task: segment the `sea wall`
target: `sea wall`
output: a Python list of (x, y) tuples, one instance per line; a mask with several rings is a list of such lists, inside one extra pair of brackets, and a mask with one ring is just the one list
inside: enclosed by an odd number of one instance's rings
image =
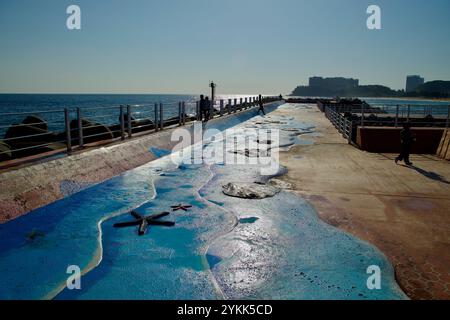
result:
[[(154, 160), (169, 153), (172, 148), (180, 142), (171, 140), (171, 136), (176, 127), (155, 133), (145, 135), (121, 142), (115, 143), (105, 147), (76, 152), (72, 155), (34, 164), (0, 173), (0, 223), (4, 223), (36, 209), (75, 193), (92, 185), (102, 182), (126, 171), (137, 167)], [(212, 129), (225, 130), (232, 127), (257, 115), (258, 108), (253, 108), (233, 114), (211, 120), (205, 125), (204, 129)], [(282, 103), (276, 102), (265, 105), (266, 112), (272, 112)], [(190, 123), (184, 127), (193, 133), (194, 124)]]
[[(357, 127), (357, 144), (362, 150), (377, 153), (399, 153), (401, 148), (400, 135), (401, 128), (385, 127)], [(440, 128), (412, 128), (412, 132), (416, 139), (412, 149), (412, 153), (419, 154), (436, 154), (444, 131), (446, 129)]]

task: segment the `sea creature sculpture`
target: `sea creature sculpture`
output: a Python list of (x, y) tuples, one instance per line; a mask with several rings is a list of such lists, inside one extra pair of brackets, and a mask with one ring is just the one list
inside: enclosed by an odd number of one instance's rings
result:
[(179, 204), (177, 205), (171, 206), (173, 212), (174, 211), (182, 210), (184, 211), (188, 211), (189, 208), (192, 208), (192, 205), (185, 205)]
[(114, 228), (121, 228), (135, 226), (139, 226), (138, 232), (139, 236), (143, 236), (147, 231), (148, 227), (151, 225), (171, 227), (175, 225), (175, 223), (170, 221), (159, 221), (157, 220), (170, 214), (169, 212), (164, 212), (148, 216), (143, 216), (135, 211), (131, 211), (130, 214), (136, 219), (135, 221), (119, 223), (114, 224)]

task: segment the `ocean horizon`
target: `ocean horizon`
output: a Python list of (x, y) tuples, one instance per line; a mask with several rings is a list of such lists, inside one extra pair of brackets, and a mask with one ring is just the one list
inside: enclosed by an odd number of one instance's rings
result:
[[(83, 93), (79, 94), (67, 93), (48, 94), (44, 93), (23, 93), (17, 94), (1, 93), (0, 98), (0, 139), (11, 125), (21, 123), (26, 116), (32, 114), (42, 117), (47, 123), (50, 131), (62, 131), (64, 127), (64, 115), (63, 110), (67, 108), (71, 119), (76, 119), (76, 109), (81, 108), (83, 118), (106, 125), (111, 125), (119, 123), (119, 108), (122, 104), (131, 106), (133, 117), (137, 119), (154, 119), (154, 104), (164, 103), (164, 120), (178, 116), (178, 103), (182, 101), (186, 102), (186, 114), (195, 114), (195, 107), (200, 94), (142, 94), (138, 93), (128, 94), (119, 93), (107, 94), (101, 94)], [(416, 99), (403, 99), (400, 104), (439, 106), (448, 106), (450, 102)], [(373, 106), (382, 106), (399, 104), (399, 99), (391, 98), (360, 98)], [(228, 99), (252, 97), (256, 97), (258, 94), (216, 94), (216, 107), (220, 99), (224, 99), (226, 104)], [(447, 114), (447, 109), (442, 107), (442, 111), (438, 110), (436, 114)], [(210, 96), (207, 91), (204, 96)], [(270, 96), (266, 94), (262, 96)]]

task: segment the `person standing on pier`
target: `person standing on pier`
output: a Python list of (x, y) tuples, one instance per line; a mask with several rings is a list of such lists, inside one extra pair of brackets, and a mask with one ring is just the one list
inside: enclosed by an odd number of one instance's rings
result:
[(415, 139), (411, 131), (411, 125), (408, 121), (403, 124), (403, 128), (400, 134), (401, 136), (401, 153), (395, 160), (396, 165), (399, 161), (404, 161), (406, 165), (411, 166), (412, 164), (409, 159), (412, 145), (415, 141)]
[(208, 109), (207, 102), (204, 97), (204, 95), (200, 95), (200, 100), (199, 104), (200, 112), (200, 120), (203, 121), (207, 121), (207, 113)]
[(208, 95), (206, 98), (205, 96), (205, 101), (204, 108), (205, 106), (204, 113), (204, 121), (206, 122), (210, 120), (211, 116), (211, 100), (210, 102)]
[(262, 97), (262, 95), (259, 95), (259, 105), (258, 114), (261, 110), (264, 116), (265, 115), (266, 115), (264, 108)]

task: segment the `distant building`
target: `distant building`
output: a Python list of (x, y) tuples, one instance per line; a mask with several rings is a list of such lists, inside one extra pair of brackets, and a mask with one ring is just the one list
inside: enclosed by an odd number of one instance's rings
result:
[(335, 90), (339, 90), (355, 88), (359, 86), (359, 81), (358, 79), (338, 77), (332, 78), (312, 77), (310, 78), (309, 79), (309, 87), (324, 88), (332, 88)]
[(418, 75), (409, 75), (411, 76), (407, 76), (406, 85), (406, 92), (412, 92), (418, 87), (424, 84), (425, 80), (425, 79)]

